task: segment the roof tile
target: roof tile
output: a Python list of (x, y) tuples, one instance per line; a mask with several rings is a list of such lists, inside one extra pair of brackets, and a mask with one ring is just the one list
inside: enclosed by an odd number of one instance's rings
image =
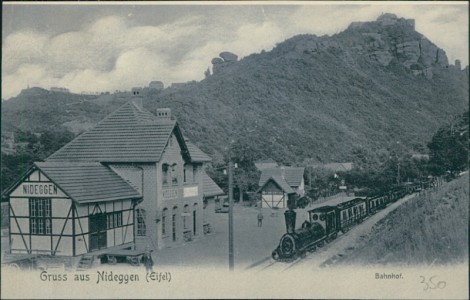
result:
[(74, 200), (80, 203), (94, 202), (111, 201), (122, 199), (141, 198), (141, 195), (135, 190), (128, 183), (107, 167), (97, 162), (85, 163), (57, 162), (36, 162), (35, 165), (61, 189)]

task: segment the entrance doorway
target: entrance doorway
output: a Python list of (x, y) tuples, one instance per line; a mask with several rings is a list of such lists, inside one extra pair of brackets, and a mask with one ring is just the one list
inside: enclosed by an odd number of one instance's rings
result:
[(89, 216), (89, 221), (90, 243), (90, 251), (100, 250), (107, 247), (107, 218), (105, 213), (97, 213)]

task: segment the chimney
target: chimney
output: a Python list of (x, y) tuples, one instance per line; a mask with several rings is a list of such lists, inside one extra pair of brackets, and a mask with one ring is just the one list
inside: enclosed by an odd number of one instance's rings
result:
[(132, 101), (134, 105), (140, 109), (143, 109), (142, 94), (142, 89), (137, 87), (133, 87), (131, 92), (132, 94)]
[(157, 109), (157, 118), (160, 120), (170, 120), (171, 118), (171, 109), (169, 108), (159, 108), (161, 109)]

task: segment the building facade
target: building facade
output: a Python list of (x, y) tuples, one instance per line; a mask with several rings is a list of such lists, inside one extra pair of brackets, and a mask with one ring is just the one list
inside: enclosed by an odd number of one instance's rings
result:
[[(159, 109), (156, 116), (142, 108), (141, 99), (137, 98), (124, 105), (101, 121), (97, 126), (79, 136), (53, 154), (42, 163), (36, 163), (30, 174), (20, 180), (15, 187), (9, 190), (11, 235), (13, 239), (12, 248), (22, 252), (43, 252), (72, 256), (118, 246), (125, 247), (130, 246), (140, 249), (158, 249), (190, 241), (204, 236), (203, 205), (204, 188), (203, 183), (203, 165), (211, 159), (197, 147), (184, 138), (177, 122), (172, 118), (170, 109)], [(53, 195), (44, 194), (40, 197), (35, 194), (27, 195), (21, 193), (31, 176), (42, 176), (38, 186), (52, 186), (52, 190), (58, 193)], [(41, 229), (34, 229), (37, 211), (35, 205), (41, 208)], [(86, 193), (86, 199), (79, 198)]]

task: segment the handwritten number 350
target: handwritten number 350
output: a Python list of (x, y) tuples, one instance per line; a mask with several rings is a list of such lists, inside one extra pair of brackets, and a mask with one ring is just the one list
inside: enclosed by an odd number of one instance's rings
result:
[(428, 290), (437, 289), (444, 289), (446, 286), (446, 282), (444, 281), (440, 281), (436, 283), (433, 280), (433, 279), (438, 276), (434, 276), (430, 277), (427, 281), (426, 278), (424, 276), (420, 276), (421, 280), (420, 284), (421, 283), (425, 285), (424, 290), (424, 291)]

